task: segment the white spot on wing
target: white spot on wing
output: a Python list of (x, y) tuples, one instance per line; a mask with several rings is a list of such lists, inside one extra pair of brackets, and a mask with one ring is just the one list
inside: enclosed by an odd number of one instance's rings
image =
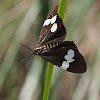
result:
[(74, 61), (76, 59), (71, 59), (67, 60), (68, 63), (70, 63)]
[(57, 15), (56, 15), (52, 17), (51, 20), (51, 24), (55, 23), (56, 19), (57, 19)]
[(67, 61), (63, 61), (61, 68), (65, 70), (69, 67), (69, 63)]
[(56, 19), (57, 19), (57, 15), (54, 16), (50, 19), (46, 19), (44, 22), (43, 26), (47, 26), (47, 25), (55, 23)]
[(75, 56), (72, 52), (72, 54), (65, 55), (64, 59), (65, 58), (67, 60), (71, 59)]
[(46, 19), (43, 25), (43, 26), (48, 25), (50, 24), (51, 20), (52, 19), (47, 19), (47, 21)]
[(68, 52), (68, 54), (74, 54), (74, 51), (71, 49), (69, 49)]
[(65, 70), (67, 70), (68, 67), (70, 67), (70, 63), (74, 61), (75, 59), (72, 58), (75, 56), (75, 55), (73, 50), (71, 49), (69, 49), (67, 53), (68, 54), (64, 56), (64, 57), (66, 61), (63, 61), (61, 68)]
[(54, 23), (51, 28), (51, 32), (55, 32), (57, 29), (57, 23)]

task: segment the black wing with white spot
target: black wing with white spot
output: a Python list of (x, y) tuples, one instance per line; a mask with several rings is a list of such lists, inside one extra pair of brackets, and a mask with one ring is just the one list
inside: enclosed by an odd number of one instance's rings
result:
[(44, 22), (40, 35), (38, 45), (38, 47), (45, 44), (52, 43), (56, 41), (57, 42), (62, 42), (65, 38), (66, 34), (66, 30), (64, 26), (62, 21), (57, 12), (58, 10), (58, 6), (56, 6), (48, 15), (45, 21)]
[(65, 41), (63, 42), (56, 47), (48, 51), (44, 51), (40, 54), (39, 55), (46, 60), (54, 64), (55, 65), (59, 66), (61, 68), (70, 72), (77, 73), (82, 73), (86, 71), (86, 65), (85, 61), (83, 57), (78, 50), (75, 44), (71, 41), (71, 42), (69, 41)]

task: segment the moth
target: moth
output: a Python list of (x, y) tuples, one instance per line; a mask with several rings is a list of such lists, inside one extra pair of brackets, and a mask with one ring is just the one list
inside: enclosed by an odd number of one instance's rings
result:
[(31, 49), (27, 46), (23, 44), (20, 44), (23, 46), (27, 48), (32, 51), (32, 53), (26, 57), (26, 58), (21, 61), (21, 63), (29, 57), (29, 56), (34, 55), (38, 55), (45, 59), (46, 60), (54, 64), (55, 65), (56, 65), (64, 70), (75, 73), (82, 73), (86, 72), (87, 66), (86, 68), (86, 63), (83, 56), (81, 54), (78, 50), (76, 46), (73, 41), (64, 41), (66, 34), (66, 30), (63, 23), (62, 19), (60, 17), (57, 12), (58, 10), (58, 6), (56, 6), (48, 15), (45, 21), (44, 22), (39, 38), (38, 45), (37, 43), (37, 48), (34, 50)]

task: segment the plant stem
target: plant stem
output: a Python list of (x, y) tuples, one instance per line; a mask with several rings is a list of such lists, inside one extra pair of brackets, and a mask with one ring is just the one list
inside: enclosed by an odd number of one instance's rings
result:
[(58, 11), (58, 13), (62, 20), (63, 20), (66, 8), (67, 2), (67, 0), (60, 0)]
[[(48, 63), (47, 75), (46, 78), (44, 90), (43, 96), (43, 100), (48, 100), (49, 93), (51, 81), (53, 72), (53, 67), (55, 66), (51, 63)], [(68, 0), (60, 0), (58, 11), (58, 13), (62, 20), (63, 20), (66, 7), (67, 1)]]
[(46, 78), (44, 91), (43, 96), (43, 100), (48, 100), (49, 92), (51, 81), (53, 71), (54, 65), (52, 63), (48, 63), (47, 74)]

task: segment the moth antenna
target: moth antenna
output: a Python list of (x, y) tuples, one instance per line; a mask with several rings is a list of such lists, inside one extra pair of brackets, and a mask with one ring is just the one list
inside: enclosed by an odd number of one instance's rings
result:
[(19, 64), (19, 67), (23, 62), (24, 64), (24, 60), (25, 61), (34, 54), (32, 53), (30, 54), (22, 60)]
[(26, 45), (25, 45), (20, 42), (20, 45), (24, 47), (33, 52), (34, 52), (31, 48)]

